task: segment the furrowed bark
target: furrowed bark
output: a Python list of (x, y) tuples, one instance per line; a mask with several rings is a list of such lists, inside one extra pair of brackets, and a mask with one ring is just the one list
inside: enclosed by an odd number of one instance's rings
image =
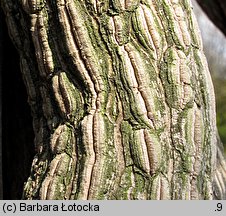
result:
[[(217, 141), (214, 92), (195, 19), (191, 10), (190, 1), (165, 0), (159, 1), (144, 0), (97, 1), (57, 0), (52, 1), (14, 0), (3, 0), (2, 6), (5, 12), (11, 37), (20, 53), (22, 70), (34, 119), (35, 143), (37, 153), (33, 162), (30, 176), (24, 187), (23, 199), (192, 199), (209, 199), (225, 197), (225, 188), (217, 179), (221, 174), (221, 182), (225, 183), (225, 168), (216, 170), (216, 164), (224, 163), (223, 157), (217, 161)], [(218, 156), (222, 152), (218, 148)], [(213, 195), (217, 187), (217, 195)]]

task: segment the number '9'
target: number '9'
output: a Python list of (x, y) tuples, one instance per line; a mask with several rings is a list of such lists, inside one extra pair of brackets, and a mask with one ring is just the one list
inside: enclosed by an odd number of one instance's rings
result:
[(217, 211), (221, 211), (222, 209), (222, 203), (217, 203)]

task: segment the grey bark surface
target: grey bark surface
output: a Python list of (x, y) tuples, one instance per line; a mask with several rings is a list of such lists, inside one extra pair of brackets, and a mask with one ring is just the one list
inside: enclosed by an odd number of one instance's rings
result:
[(164, 0), (160, 1), (144, 0), (92, 1), (62, 0), (48, 1), (20, 0), (3, 0), (2, 4), (12, 39), (20, 52), (21, 68), (28, 93), (28, 97), (32, 110), (37, 154), (34, 159), (30, 176), (24, 187), (23, 199), (192, 199), (225, 199), (226, 185), (225, 160), (217, 140), (214, 92), (196, 23), (189, 1)]

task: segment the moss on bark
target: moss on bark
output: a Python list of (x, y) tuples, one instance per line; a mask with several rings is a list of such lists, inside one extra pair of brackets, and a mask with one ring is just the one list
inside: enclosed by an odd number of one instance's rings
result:
[[(213, 189), (212, 185), (215, 173), (216, 153), (215, 103), (212, 84), (206, 64), (189, 1), (109, 1), (98, 2), (70, 0), (43, 1), (43, 4), (32, 5), (35, 1), (27, 1), (4, 0), (2, 4), (8, 20), (8, 24), (13, 40), (20, 51), (22, 72), (27, 79), (29, 100), (34, 114), (34, 128), (36, 135), (37, 152), (32, 167), (32, 171), (24, 189), (24, 199), (213, 199)], [(20, 20), (12, 15), (19, 12)], [(41, 105), (40, 109), (35, 108), (37, 103)], [(27, 42), (23, 44), (22, 34)], [(20, 25), (26, 28), (20, 29)]]

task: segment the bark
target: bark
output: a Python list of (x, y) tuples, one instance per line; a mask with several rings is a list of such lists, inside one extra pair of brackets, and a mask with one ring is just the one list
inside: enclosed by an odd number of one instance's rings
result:
[(191, 8), (190, 1), (160, 0), (134, 0), (102, 1), (54, 0), (50, 1), (38, 0), (3, 0), (2, 3), (11, 36), (20, 53), (21, 68), (28, 93), (28, 97), (32, 110), (37, 154), (34, 158), (30, 176), (24, 187), (23, 199), (202, 199), (225, 198), (225, 184), (226, 180), (225, 163), (221, 150), (217, 146), (217, 134), (215, 118), (215, 102), (213, 88), (196, 23)]
[(226, 16), (226, 4), (225, 0), (197, 0), (197, 1), (202, 8), (215, 25), (222, 31), (225, 36), (226, 34), (226, 22), (225, 24)]

